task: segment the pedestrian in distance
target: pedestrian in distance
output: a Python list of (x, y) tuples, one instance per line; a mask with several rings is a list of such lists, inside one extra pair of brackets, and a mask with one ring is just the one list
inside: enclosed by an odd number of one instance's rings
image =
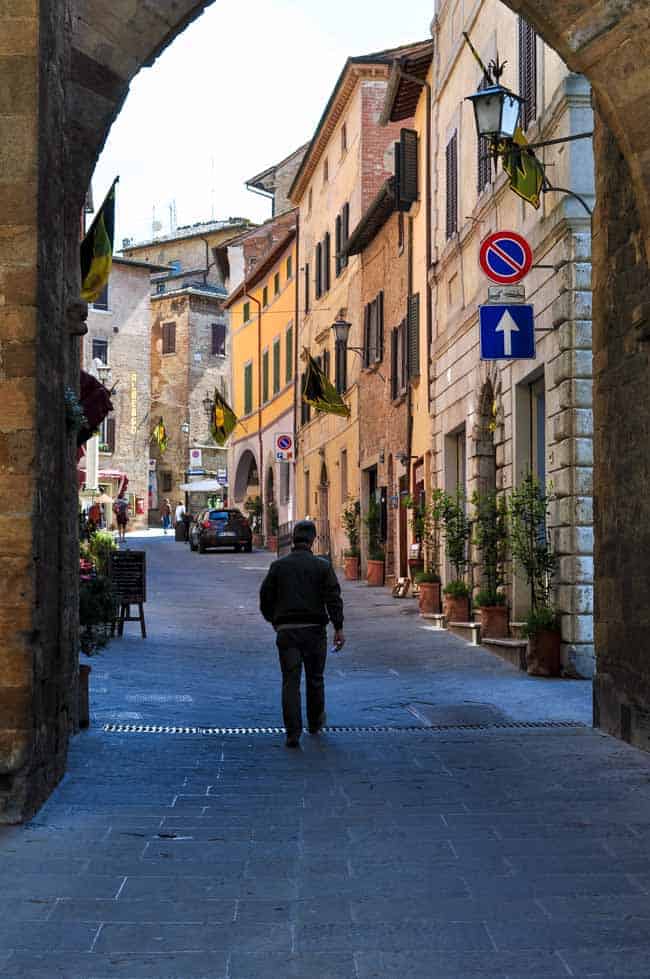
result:
[(165, 499), (160, 510), (162, 523), (164, 534), (167, 534), (168, 529), (171, 527), (171, 505), (169, 499)]
[(185, 514), (185, 507), (183, 502), (179, 501), (176, 507), (175, 512), (175, 526), (183, 522)]
[(334, 647), (341, 650), (345, 642), (343, 631), (343, 605), (339, 582), (329, 560), (313, 555), (312, 549), (316, 536), (316, 527), (312, 521), (304, 520), (296, 523), (293, 532), (293, 547), (290, 554), (272, 563), (260, 589), (260, 607), (262, 616), (274, 626), (282, 675), (282, 705), (287, 747), (298, 748), (302, 732), (301, 679), (304, 665), (306, 682), (307, 718), (309, 733), (317, 735), (326, 723), (324, 677), (327, 654), (327, 622), (331, 621), (335, 630)]
[(118, 537), (120, 541), (124, 541), (129, 519), (129, 504), (127, 499), (121, 494), (113, 504), (113, 509), (116, 519), (118, 531)]

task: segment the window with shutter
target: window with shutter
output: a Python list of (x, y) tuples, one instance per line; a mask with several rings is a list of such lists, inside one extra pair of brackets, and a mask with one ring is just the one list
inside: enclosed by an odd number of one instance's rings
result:
[(116, 435), (116, 425), (115, 418), (110, 416), (106, 418), (105, 439), (107, 448), (106, 451), (110, 453), (115, 453)]
[(347, 343), (341, 340), (337, 340), (335, 344), (335, 383), (336, 389), (339, 394), (343, 394), (347, 389)]
[(398, 351), (398, 365), (399, 395), (406, 393), (408, 382), (408, 347), (407, 322), (405, 318), (399, 326)]
[(274, 276), (274, 294), (275, 296), (279, 295), (280, 291), (280, 274), (278, 271)]
[[(301, 398), (301, 424), (304, 425), (308, 423), (310, 419), (310, 406)], [(305, 382), (306, 378), (304, 372), (301, 376), (301, 394), (304, 394)]]
[(322, 359), (322, 366), (323, 372), (329, 381), (330, 375), (330, 352), (328, 348), (323, 352)]
[(223, 323), (212, 323), (212, 356), (226, 356), (226, 325)]
[(322, 287), (324, 293), (330, 290), (331, 247), (331, 237), (329, 231), (324, 237), (322, 253), (323, 268), (322, 273)]
[[(346, 247), (349, 240), (350, 211), (350, 207), (349, 203), (346, 203), (343, 208), (342, 213), (342, 250)], [(341, 258), (341, 268), (343, 269), (347, 267), (348, 263), (348, 257), (346, 252)]]
[(342, 243), (342, 219), (340, 214), (336, 216), (335, 229), (335, 270), (337, 278), (340, 275), (342, 267), (341, 255)]
[(391, 329), (391, 376), (390, 380), (391, 388), (391, 399), (394, 400), (398, 397), (399, 388), (398, 369), (398, 347), (399, 337), (397, 328)]
[(269, 401), (269, 352), (267, 348), (262, 355), (262, 402), (265, 403)]
[(450, 238), (458, 231), (458, 167), (457, 144), (457, 133), (456, 131), (446, 146), (446, 237)]
[(310, 264), (306, 262), (304, 272), (304, 287), (305, 293), (304, 306), (305, 314), (309, 313), (310, 309)]
[(253, 370), (252, 363), (247, 363), (244, 368), (244, 414), (247, 415), (251, 413), (253, 409)]
[(243, 323), (249, 322), (250, 318), (250, 302), (246, 301), (243, 305)]
[(402, 129), (400, 134), (399, 153), (399, 179), (398, 188), (399, 208), (407, 211), (418, 198), (418, 135), (416, 131), (408, 129)]
[(370, 306), (368, 303), (364, 309), (364, 330), (363, 353), (363, 366), (368, 367), (370, 363)]
[(293, 256), (289, 255), (286, 261), (286, 276), (287, 280), (291, 280), (293, 273), (293, 268), (292, 257)]
[(316, 300), (320, 298), (323, 292), (322, 277), (322, 245), (320, 242), (316, 245), (315, 254), (315, 292)]
[(409, 378), (414, 378), (420, 376), (419, 349), (419, 293), (411, 295), (408, 299), (407, 318), (407, 370)]
[(293, 358), (294, 354), (293, 347), (293, 326), (289, 326), (286, 331), (285, 338), (285, 380), (287, 384), (293, 379)]
[[(477, 155), (477, 188), (479, 195), (484, 191), (485, 187), (491, 183), (491, 165), (490, 142), (486, 137), (480, 137), (478, 140)], [(478, 86), (479, 91), (487, 87), (489, 84), (483, 76)]]
[(162, 327), (162, 354), (173, 354), (176, 350), (176, 324), (172, 322), (173, 323), (164, 323)]
[(264, 307), (268, 306), (268, 286), (265, 285), (263, 288), (262, 295), (262, 304)]
[(537, 34), (524, 18), (519, 17), (519, 94), (525, 100), (522, 106), (520, 121), (521, 128), (525, 131), (536, 117), (537, 109), (536, 91), (537, 87), (537, 65), (536, 50)]
[(280, 389), (280, 378), (281, 350), (280, 339), (279, 337), (274, 340), (273, 347), (273, 393), (274, 395), (278, 393)]

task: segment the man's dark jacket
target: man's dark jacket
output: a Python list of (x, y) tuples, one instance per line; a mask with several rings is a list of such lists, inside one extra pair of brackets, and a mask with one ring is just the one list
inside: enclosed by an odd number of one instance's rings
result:
[(330, 562), (313, 554), (308, 548), (299, 545), (288, 555), (272, 563), (261, 587), (260, 594), (260, 609), (265, 619), (276, 627), (293, 623), (321, 625), (325, 626), (330, 619), (336, 631), (343, 628), (343, 604), (338, 580)]

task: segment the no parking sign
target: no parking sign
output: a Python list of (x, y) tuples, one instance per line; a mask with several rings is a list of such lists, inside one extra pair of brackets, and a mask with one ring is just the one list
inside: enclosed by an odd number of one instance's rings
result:
[(294, 442), (293, 435), (289, 434), (280, 434), (276, 436), (275, 443), (275, 456), (276, 460), (285, 462), (293, 460), (294, 456)]
[(480, 249), (479, 260), (481, 268), (488, 278), (499, 284), (515, 284), (525, 277), (530, 270), (533, 260), (532, 250), (527, 240), (516, 232), (503, 230), (490, 234), (483, 242)]

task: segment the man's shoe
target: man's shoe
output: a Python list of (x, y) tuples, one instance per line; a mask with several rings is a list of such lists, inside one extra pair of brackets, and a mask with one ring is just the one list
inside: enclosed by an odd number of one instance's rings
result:
[(286, 742), (286, 747), (291, 748), (298, 748), (300, 744), (300, 737), (293, 735), (287, 737)]

